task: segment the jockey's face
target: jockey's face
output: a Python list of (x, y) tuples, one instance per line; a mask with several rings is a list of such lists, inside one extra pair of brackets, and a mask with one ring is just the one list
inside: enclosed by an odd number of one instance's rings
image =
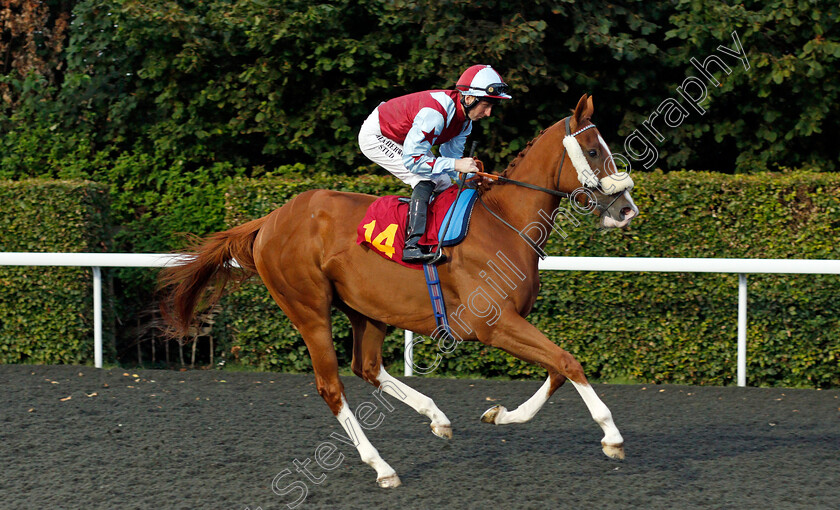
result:
[(477, 104), (470, 109), (468, 113), (468, 116), (471, 121), (476, 121), (483, 118), (491, 116), (492, 112), (493, 104), (487, 101), (480, 100), (474, 96), (468, 96), (466, 100), (469, 105), (477, 101)]

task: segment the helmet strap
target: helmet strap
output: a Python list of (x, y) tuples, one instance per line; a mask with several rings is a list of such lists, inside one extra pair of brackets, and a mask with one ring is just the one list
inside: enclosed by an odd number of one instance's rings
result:
[(480, 98), (473, 96), (469, 96), (476, 98), (472, 103), (468, 105), (466, 101), (467, 95), (460, 93), (461, 97), (461, 103), (466, 114), (480, 102)]

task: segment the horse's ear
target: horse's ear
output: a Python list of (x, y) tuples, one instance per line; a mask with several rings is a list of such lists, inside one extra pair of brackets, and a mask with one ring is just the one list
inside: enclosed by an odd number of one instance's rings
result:
[(583, 94), (576, 106), (573, 116), (573, 121), (575, 129), (585, 120), (589, 120), (594, 112), (594, 107), (592, 97), (585, 94)]

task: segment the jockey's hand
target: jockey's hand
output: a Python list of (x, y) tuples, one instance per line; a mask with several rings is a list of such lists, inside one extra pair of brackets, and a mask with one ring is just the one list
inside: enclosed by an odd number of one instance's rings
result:
[(463, 158), (456, 160), (455, 167), (455, 171), (462, 173), (473, 173), (479, 171), (479, 169), (476, 164), (474, 158)]

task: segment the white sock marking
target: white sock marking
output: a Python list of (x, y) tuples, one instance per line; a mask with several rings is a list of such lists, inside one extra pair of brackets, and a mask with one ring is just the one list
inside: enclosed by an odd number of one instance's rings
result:
[(525, 423), (533, 418), (549, 399), (549, 393), (551, 382), (550, 376), (535, 394), (513, 411), (501, 410), (495, 420), (495, 424)]
[(377, 379), (380, 384), (380, 390), (394, 397), (399, 399), (419, 413), (426, 416), (431, 419), (433, 425), (450, 425), (450, 422), (443, 412), (438, 408), (432, 399), (407, 385), (392, 376), (381, 365), (379, 375)]
[(613, 421), (611, 413), (606, 405), (599, 398), (592, 387), (588, 384), (579, 384), (570, 380), (583, 399), (589, 410), (592, 417), (601, 427), (605, 434), (602, 443), (612, 445), (623, 445), (623, 439), (619, 431)]
[[(353, 441), (361, 457), (362, 461), (374, 468), (377, 473), (377, 479), (379, 479), (396, 474), (395, 470), (383, 460), (376, 449), (365, 436), (363, 430), (350, 408), (343, 393), (342, 396), (342, 406), (337, 416), (339, 422), (347, 434), (347, 438), (338, 438), (344, 442), (348, 442), (346, 439)], [(333, 437), (340, 436), (334, 433)]]

